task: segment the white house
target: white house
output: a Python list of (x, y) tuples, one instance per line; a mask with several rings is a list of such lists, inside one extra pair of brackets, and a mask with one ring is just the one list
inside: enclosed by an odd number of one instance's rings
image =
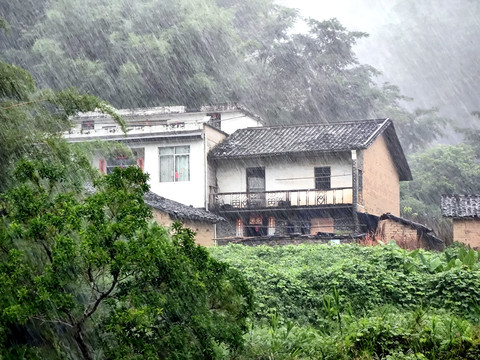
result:
[(74, 119), (76, 126), (64, 137), (71, 142), (83, 142), (101, 140), (123, 143), (131, 149), (133, 154), (114, 153), (107, 156), (100, 151), (96, 152), (93, 162), (104, 173), (108, 173), (113, 168), (119, 166), (137, 165), (150, 175), (149, 185), (152, 192), (171, 200), (198, 208), (208, 209), (209, 194), (215, 186), (215, 171), (208, 165), (207, 155), (210, 150), (237, 129), (262, 125), (261, 118), (238, 106), (223, 105), (204, 107), (196, 111), (188, 111), (184, 106), (161, 107), (127, 110), (118, 110), (117, 112), (127, 123), (127, 134), (123, 133), (120, 127), (110, 116), (95, 112), (81, 114)]
[(217, 230), (219, 237), (281, 235), (295, 233), (309, 234), (343, 232), (354, 233), (359, 231), (368, 219), (368, 214), (378, 216), (387, 212), (398, 215), (400, 210), (400, 181), (411, 180), (411, 173), (391, 120), (381, 119), (339, 123), (248, 128), (238, 130), (213, 149), (209, 155), (212, 165), (216, 168), (217, 186), (212, 188), (210, 208), (230, 221), (230, 225)]

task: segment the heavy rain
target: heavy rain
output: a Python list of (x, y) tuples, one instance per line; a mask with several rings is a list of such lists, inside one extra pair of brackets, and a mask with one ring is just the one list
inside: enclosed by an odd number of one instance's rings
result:
[(480, 359), (480, 81), (480, 0), (339, 0), (335, 1), (273, 0), (0, 0), (0, 359)]

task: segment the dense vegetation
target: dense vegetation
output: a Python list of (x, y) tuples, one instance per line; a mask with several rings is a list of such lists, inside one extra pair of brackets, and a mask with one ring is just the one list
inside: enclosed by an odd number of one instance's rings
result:
[(276, 247), (258, 247), (230, 246), (211, 249), (211, 253), (218, 259), (226, 262), (239, 270), (254, 290), (255, 309), (249, 333), (245, 337), (247, 345), (241, 359), (372, 359), (477, 359), (480, 355), (480, 287), (480, 255), (476, 252), (456, 245), (441, 253), (433, 253), (420, 250), (412, 252), (405, 251), (392, 244), (379, 247), (311, 245)]
[(203, 247), (195, 245), (193, 232), (175, 223), (172, 237), (165, 229), (149, 221), (151, 210), (144, 202), (147, 176), (137, 168), (117, 169), (110, 175), (95, 180), (93, 189), (85, 191), (68, 181), (69, 167), (47, 161), (22, 160), (18, 165), (15, 176), (17, 185), (1, 196), (0, 240), (0, 359), (91, 359), (95, 358), (130, 359), (149, 358), (154, 359), (195, 359), (214, 358), (221, 347), (232, 351), (242, 345), (246, 317), (251, 306), (251, 294), (244, 280), (237, 271), (212, 258)]

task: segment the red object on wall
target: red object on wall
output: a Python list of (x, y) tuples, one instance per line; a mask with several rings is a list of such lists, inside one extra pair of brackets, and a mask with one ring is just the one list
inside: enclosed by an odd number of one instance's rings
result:
[(99, 169), (101, 174), (105, 174), (106, 172), (106, 163), (105, 159), (100, 159), (99, 162)]
[(137, 165), (142, 171), (143, 173), (144, 169), (144, 159), (142, 158), (138, 158), (137, 161)]

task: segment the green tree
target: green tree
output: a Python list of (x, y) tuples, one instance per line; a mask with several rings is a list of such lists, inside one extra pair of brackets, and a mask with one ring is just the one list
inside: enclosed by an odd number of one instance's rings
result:
[(480, 166), (477, 161), (475, 150), (466, 143), (454, 146), (441, 145), (409, 157), (409, 163), (412, 170), (413, 180), (402, 184), (401, 191), (401, 203), (403, 215), (414, 218), (419, 221), (435, 228), (439, 234), (447, 239), (451, 239), (451, 224), (440, 216), (440, 195), (445, 194), (474, 194), (480, 192), (480, 184), (478, 180), (480, 176)]
[(349, 31), (335, 19), (321, 22), (311, 19), (307, 22), (309, 29), (308, 34), (292, 34), (285, 40), (275, 42), (269, 49), (259, 53), (256, 59), (259, 65), (253, 88), (258, 90), (252, 92), (254, 98), (249, 99), (254, 105), (267, 118), (280, 123), (342, 121), (367, 117), (373, 109), (373, 100), (381, 95), (381, 91), (373, 85), (373, 78), (378, 72), (370, 66), (359, 64), (353, 52), (352, 48), (358, 39), (368, 35), (364, 33)]
[(8, 358), (125, 358), (165, 358), (192, 359), (214, 358), (220, 345), (232, 348), (241, 346), (246, 317), (252, 303), (250, 291), (240, 274), (210, 257), (204, 248), (194, 244), (194, 233), (178, 224), (173, 225), (174, 235), (170, 237), (166, 230), (149, 221), (151, 212), (144, 202), (143, 197), (148, 188), (146, 175), (136, 168), (117, 169), (110, 175), (99, 178), (94, 183), (94, 191), (82, 191), (67, 180), (72, 169), (68, 164), (22, 160), (15, 173), (17, 186), (3, 195), (0, 237), (0, 342), (1, 356)]
[(64, 146), (59, 138), (62, 132), (69, 130), (72, 124), (70, 117), (80, 111), (92, 111), (96, 109), (110, 114), (123, 126), (122, 121), (108, 104), (94, 96), (80, 93), (72, 88), (57, 92), (46, 90), (38, 91), (32, 78), (26, 70), (11, 64), (0, 62), (0, 155), (2, 162), (0, 169), (0, 191), (5, 190), (10, 183), (9, 174), (19, 159), (25, 156), (42, 158), (48, 156), (66, 159), (62, 150)]

